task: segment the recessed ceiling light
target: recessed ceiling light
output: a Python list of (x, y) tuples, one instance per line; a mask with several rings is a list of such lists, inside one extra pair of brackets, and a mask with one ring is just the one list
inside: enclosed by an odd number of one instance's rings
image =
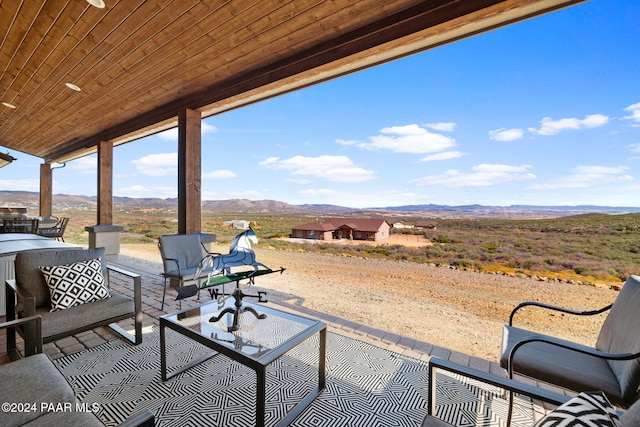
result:
[(76, 85), (72, 83), (65, 83), (66, 86), (71, 89), (75, 91), (81, 91), (81, 88)]
[(99, 8), (105, 8), (106, 5), (105, 4), (103, 0), (87, 0), (88, 3), (93, 6)]
[(2, 102), (2, 105), (6, 106), (4, 107), (15, 109), (16, 107), (16, 106), (10, 103), (6, 102)]

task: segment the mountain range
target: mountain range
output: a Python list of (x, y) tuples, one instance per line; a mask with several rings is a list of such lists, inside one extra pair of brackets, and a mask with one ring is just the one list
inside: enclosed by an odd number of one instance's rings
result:
[[(452, 206), (431, 204), (377, 207), (358, 209), (340, 206), (323, 204), (304, 204), (296, 205), (274, 200), (229, 199), (223, 200), (202, 201), (202, 212), (273, 214), (313, 214), (347, 216), (407, 216), (441, 218), (537, 218), (566, 216), (590, 213), (619, 214), (640, 212), (640, 207), (619, 207), (586, 205), (574, 206), (536, 206), (526, 205), (494, 206), (476, 205)], [(177, 210), (177, 199), (113, 197), (113, 207), (115, 211), (146, 209), (163, 210), (170, 212)], [(53, 211), (82, 210), (96, 210), (97, 198), (92, 196), (55, 194), (53, 198)], [(40, 193), (20, 191), (0, 191), (0, 205), (27, 206), (30, 212), (37, 212)]]

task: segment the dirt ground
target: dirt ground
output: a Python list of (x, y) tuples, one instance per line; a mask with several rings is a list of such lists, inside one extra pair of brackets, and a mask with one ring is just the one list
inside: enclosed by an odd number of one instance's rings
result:
[[(256, 248), (256, 260), (274, 269), (285, 266), (285, 273), (261, 276), (255, 285), (268, 290), (271, 299), (281, 298), (289, 302), (469, 354), (495, 361), (499, 357), (502, 325), (508, 322), (510, 311), (521, 301), (540, 301), (576, 309), (591, 309), (603, 307), (614, 300), (618, 292), (607, 286), (587, 286), (465, 271), (413, 263), (315, 254), (298, 251), (281, 251)], [(516, 317), (515, 325), (567, 338), (587, 344), (593, 344), (604, 316), (574, 316), (528, 308)], [(121, 254), (160, 263), (159, 251), (154, 244), (139, 245), (121, 244)], [(229, 251), (227, 246), (213, 246), (211, 251), (224, 253)]]
[(363, 244), (368, 245), (385, 245), (389, 246), (394, 245), (402, 245), (410, 247), (421, 247), (430, 246), (434, 243), (420, 235), (410, 235), (392, 234), (390, 237), (382, 240), (376, 241), (349, 240), (345, 239), (337, 241), (330, 242), (343, 245), (359, 245)]

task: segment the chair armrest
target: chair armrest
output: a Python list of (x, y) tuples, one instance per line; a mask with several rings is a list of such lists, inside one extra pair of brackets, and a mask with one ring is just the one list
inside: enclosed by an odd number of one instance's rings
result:
[(142, 298), (141, 279), (141, 275), (115, 266), (107, 265), (107, 270), (126, 276), (133, 279), (134, 297), (135, 325), (135, 344), (140, 344), (142, 341), (142, 322), (143, 318), (142, 309)]
[(0, 322), (0, 329), (5, 329), (29, 323), (34, 322), (37, 328), (41, 330), (41, 323), (42, 317), (39, 315), (8, 321), (4, 322)]
[[(5, 329), (12, 329), (21, 325), (33, 324), (33, 332), (35, 340), (35, 353), (42, 353), (43, 340), (42, 339), (42, 317), (39, 315), (13, 320), (0, 323), (0, 330)], [(12, 360), (20, 359), (14, 345), (11, 349), (7, 340), (7, 352)]]
[(203, 249), (207, 255), (221, 255), (221, 253), (214, 252), (210, 252), (207, 248), (204, 242), (200, 241), (202, 242), (200, 242)]
[(107, 265), (107, 269), (115, 272), (129, 277), (133, 279), (141, 277), (140, 274), (136, 273), (117, 267), (111, 265)]
[[(511, 395), (515, 393), (527, 396), (553, 405), (558, 406), (569, 400), (570, 396), (563, 395), (541, 388), (511, 379), (499, 376), (448, 361), (442, 360), (434, 357), (430, 357), (428, 375), (429, 380), (428, 397), (428, 415), (435, 415), (436, 402), (435, 398), (436, 380), (436, 370), (441, 370), (453, 373), (491, 385), (509, 391)], [(509, 411), (511, 414), (512, 398), (509, 403)]]
[(604, 359), (611, 360), (628, 360), (635, 359), (640, 357), (640, 353), (611, 353), (603, 352), (599, 350), (583, 346), (579, 346), (561, 339), (549, 336), (537, 336), (533, 335), (529, 338), (526, 338), (516, 343), (510, 351), (508, 359), (508, 374), (511, 379), (513, 375), (513, 359), (517, 351), (525, 345), (535, 342), (539, 342), (548, 344), (554, 346)]
[(118, 427), (155, 427), (155, 422), (154, 415), (148, 409), (144, 409), (131, 416), (122, 422)]
[(579, 315), (583, 316), (594, 315), (602, 313), (612, 308), (612, 304), (596, 310), (584, 311), (578, 311), (570, 309), (537, 302), (523, 302), (517, 306), (513, 309), (510, 315), (509, 322), (509, 326), (513, 326), (513, 320), (516, 312), (525, 307), (529, 306), (533, 306), (542, 308), (574, 315)]
[(22, 302), (24, 311), (23, 317), (35, 316), (35, 297), (28, 291), (22, 287), (18, 286), (15, 279), (6, 280), (6, 306), (7, 320), (11, 320), (15, 319), (15, 302), (17, 296), (19, 301)]
[(107, 265), (108, 271), (112, 271), (119, 274), (126, 276), (133, 279), (134, 300), (136, 313), (141, 312), (141, 303), (142, 299), (141, 286), (141, 275), (115, 266)]

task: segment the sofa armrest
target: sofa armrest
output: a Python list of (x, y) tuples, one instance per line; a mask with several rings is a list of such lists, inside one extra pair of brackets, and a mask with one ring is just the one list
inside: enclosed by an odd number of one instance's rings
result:
[[(20, 358), (20, 356), (15, 347), (15, 328), (18, 326), (25, 325), (25, 327), (30, 327), (34, 338), (35, 348), (35, 353), (42, 353), (43, 340), (42, 339), (42, 319), (40, 315), (32, 316), (16, 320), (11, 320), (0, 323), (0, 330), (5, 329), (7, 330), (7, 353), (12, 360), (16, 360)], [(9, 337), (10, 333), (13, 337), (12, 343)]]
[(148, 409), (144, 409), (133, 415), (121, 423), (118, 427), (155, 427), (155, 419), (153, 414)]
[(131, 278), (133, 282), (134, 297), (135, 323), (135, 344), (140, 344), (142, 341), (142, 300), (141, 279), (141, 275), (115, 266), (107, 265), (108, 272), (114, 272)]

